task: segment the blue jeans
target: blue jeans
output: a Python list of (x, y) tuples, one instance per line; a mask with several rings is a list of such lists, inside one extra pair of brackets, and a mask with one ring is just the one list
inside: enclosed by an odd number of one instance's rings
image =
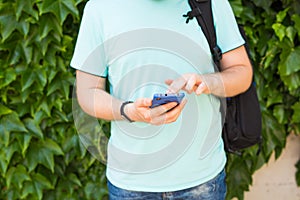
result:
[(115, 186), (108, 181), (108, 185), (109, 197), (110, 200), (224, 200), (226, 195), (225, 170), (224, 170), (216, 176), (216, 177), (209, 181), (200, 185), (190, 188), (182, 190), (171, 192), (147, 192), (131, 191), (122, 189)]

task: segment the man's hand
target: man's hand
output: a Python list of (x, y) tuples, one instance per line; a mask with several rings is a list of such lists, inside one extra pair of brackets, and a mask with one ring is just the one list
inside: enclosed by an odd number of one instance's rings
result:
[(179, 105), (175, 102), (168, 103), (154, 108), (149, 108), (152, 104), (152, 99), (146, 98), (139, 98), (133, 103), (129, 104), (125, 106), (125, 112), (133, 121), (137, 121), (149, 123), (155, 125), (160, 125), (170, 123), (176, 121), (183, 109), (187, 101), (186, 99), (183, 99), (181, 103)]
[(252, 67), (246, 51), (244, 46), (241, 46), (230, 51), (223, 53), (222, 58), (220, 62), (221, 66), (221, 72), (202, 74), (193, 73), (191, 74), (185, 74), (178, 78), (174, 80), (168, 80), (164, 81), (169, 85), (169, 92), (173, 92), (177, 93), (181, 90), (184, 90), (189, 93), (196, 92), (194, 93), (198, 95), (203, 94), (212, 94), (217, 96), (226, 97), (231, 97), (246, 91), (249, 87), (252, 81)]
[(210, 91), (206, 83), (205, 84), (204, 76), (203, 76), (196, 74), (185, 74), (180, 77), (174, 80), (169, 79), (164, 82), (168, 85), (169, 85), (168, 93), (177, 93), (181, 90), (183, 90), (190, 94), (193, 92), (194, 92), (198, 95), (203, 94), (201, 93), (208, 94), (210, 93)]

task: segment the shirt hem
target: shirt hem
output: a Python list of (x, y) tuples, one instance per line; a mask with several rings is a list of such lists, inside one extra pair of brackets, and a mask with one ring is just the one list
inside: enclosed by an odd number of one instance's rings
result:
[(224, 159), (224, 161), (222, 163), (212, 175), (205, 178), (206, 179), (196, 180), (191, 182), (185, 183), (178, 185), (163, 186), (159, 186), (159, 185), (154, 187), (144, 186), (144, 187), (139, 185), (131, 186), (124, 184), (124, 185), (119, 183), (111, 178), (108, 173), (106, 173), (107, 179), (115, 186), (121, 188), (125, 190), (133, 191), (152, 192), (170, 192), (182, 190), (194, 187), (200, 185), (209, 181), (216, 177), (225, 167), (226, 163), (226, 159)]

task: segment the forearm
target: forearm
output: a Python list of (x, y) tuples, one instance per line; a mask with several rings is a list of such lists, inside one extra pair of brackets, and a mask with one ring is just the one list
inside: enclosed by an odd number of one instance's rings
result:
[[(177, 107), (177, 103), (172, 102), (157, 107), (152, 109), (150, 107), (153, 101), (149, 98), (140, 98), (133, 103), (127, 104), (124, 108), (124, 113), (133, 121), (145, 122), (150, 124), (159, 125), (169, 123), (176, 121), (186, 103), (186, 100), (183, 100)], [(125, 120), (121, 115), (120, 109), (123, 102), (120, 100), (113, 97), (109, 94), (103, 90), (99, 89), (86, 89), (88, 90), (80, 91), (78, 99), (80, 106), (86, 113), (97, 118), (108, 120)], [(172, 112), (168, 110), (173, 109)]]
[(122, 109), (122, 112), (124, 116), (131, 121), (143, 122), (158, 125), (169, 123), (176, 121), (180, 114), (186, 103), (186, 100), (183, 100), (177, 107), (177, 103), (172, 102), (153, 108), (149, 108), (152, 104), (152, 98), (137, 98), (134, 103), (124, 104), (123, 101), (114, 97), (105, 91), (106, 79), (102, 77), (97, 76), (77, 70), (76, 73), (77, 77), (76, 82), (76, 86), (77, 96), (78, 102), (82, 110), (88, 114), (97, 118), (108, 120), (122, 120), (124, 119), (121, 113), (121, 105), (123, 104)]
[(252, 79), (252, 69), (248, 67), (240, 66), (236, 66), (224, 70), (224, 71), (217, 73), (203, 75), (203, 79), (208, 88), (208, 93), (215, 94), (213, 95), (224, 97), (229, 97), (234, 96), (243, 92), (247, 90), (249, 87), (251, 83)]
[(108, 120), (118, 120), (122, 118), (120, 114), (120, 110), (121, 100), (115, 98), (105, 91), (106, 85), (106, 78), (97, 76), (78, 70), (76, 72), (76, 87), (77, 99), (80, 106), (82, 110), (88, 114), (97, 118)]
[(222, 71), (220, 72), (209, 74), (195, 74), (197, 73), (184, 74), (180, 77), (174, 80), (170, 79), (166, 79), (165, 83), (169, 85), (168, 92), (172, 92), (176, 93), (180, 91), (180, 90), (184, 90), (189, 93), (195, 92), (197, 95), (206, 94), (212, 94), (217, 96), (226, 97), (234, 96), (247, 90), (252, 80), (252, 67), (246, 52), (244, 46), (238, 48), (229, 52), (223, 54), (223, 57), (220, 62)]
[(229, 97), (234, 96), (243, 92), (248, 89), (252, 81), (253, 72), (252, 71), (252, 67), (244, 46), (241, 46), (233, 50), (225, 53), (224, 53), (220, 62), (221, 72), (219, 73), (204, 75), (204, 78), (211, 93), (215, 95), (225, 97)]
[(91, 88), (79, 91), (79, 88), (77, 88), (77, 94), (79, 104), (82, 109), (88, 114), (97, 118), (108, 120), (121, 120), (122, 118), (121, 114), (120, 113), (120, 108), (122, 101), (118, 99), (115, 98), (105, 91), (101, 89), (97, 88)]

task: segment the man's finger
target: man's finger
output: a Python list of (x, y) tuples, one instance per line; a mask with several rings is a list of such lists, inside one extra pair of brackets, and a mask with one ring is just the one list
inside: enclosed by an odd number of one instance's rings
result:
[(152, 109), (151, 112), (153, 117), (158, 116), (159, 116), (165, 113), (176, 106), (177, 106), (177, 102), (171, 102), (160, 106), (158, 106)]
[(148, 98), (140, 98), (135, 101), (136, 106), (141, 107), (148, 107), (152, 105), (152, 99)]
[(202, 92), (203, 94), (206, 89), (207, 91), (207, 84), (206, 86), (205, 82), (202, 82), (196, 90), (195, 93), (198, 95), (202, 94)]
[(174, 80), (170, 79), (166, 79), (168, 80), (165, 80), (165, 82), (167, 85), (171, 85), (172, 84)]
[(178, 93), (181, 89), (185, 87), (186, 83), (186, 80), (182, 77), (178, 79), (173, 81), (170, 85), (168, 89), (168, 92), (171, 93)]

